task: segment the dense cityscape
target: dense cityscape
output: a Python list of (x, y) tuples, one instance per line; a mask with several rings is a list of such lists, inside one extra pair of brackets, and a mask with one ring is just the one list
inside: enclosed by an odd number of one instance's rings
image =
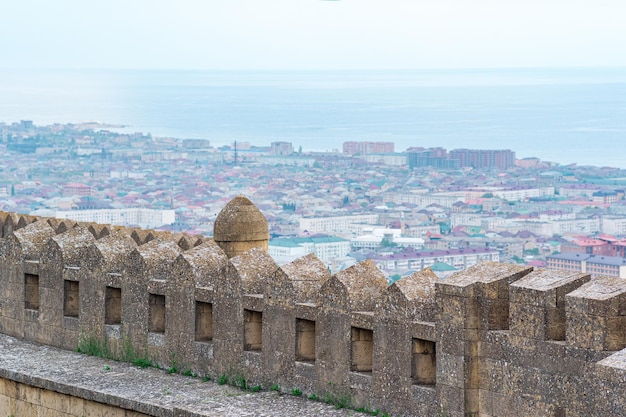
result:
[(230, 146), (212, 147), (208, 140), (153, 137), (142, 133), (116, 133), (116, 127), (97, 123), (38, 126), (29, 120), (16, 123), (0, 123), (0, 148), (6, 156), (0, 175), (1, 210), (84, 221), (211, 235), (216, 216), (228, 200), (241, 193), (249, 197), (268, 219), (271, 236), (268, 253), (281, 265), (313, 252), (333, 273), (369, 258), (392, 280), (429, 267), (441, 278), (485, 260), (498, 261), (626, 278), (626, 169), (556, 164), (534, 158), (516, 159), (514, 150), (452, 149), (414, 147), (398, 152), (392, 142), (344, 142), (341, 152), (310, 152), (286, 142), (271, 142), (262, 147), (234, 141)]

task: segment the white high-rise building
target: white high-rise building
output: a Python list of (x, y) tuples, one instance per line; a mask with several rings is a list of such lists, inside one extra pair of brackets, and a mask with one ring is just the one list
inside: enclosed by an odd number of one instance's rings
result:
[(125, 208), (123, 209), (100, 209), (78, 210), (56, 211), (51, 214), (51, 217), (73, 220), (83, 222), (93, 222), (103, 224), (109, 224), (123, 226), (136, 226), (147, 229), (159, 227), (165, 225), (172, 225), (175, 221), (175, 210), (160, 210), (140, 208)]

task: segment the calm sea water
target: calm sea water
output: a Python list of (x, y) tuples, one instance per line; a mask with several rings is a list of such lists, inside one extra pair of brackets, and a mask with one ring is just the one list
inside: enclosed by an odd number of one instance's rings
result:
[(207, 138), (216, 146), (237, 140), (263, 146), (277, 140), (289, 141), (305, 150), (324, 150), (341, 149), (342, 142), (350, 140), (394, 141), (398, 152), (412, 146), (456, 148), (513, 149), (519, 157), (535, 156), (564, 164), (572, 163), (626, 167), (626, 69), (483, 70), (460, 71), (292, 72), (141, 71), (111, 70), (0, 71), (0, 120), (8, 123), (25, 119), (40, 123), (96, 121), (128, 125), (127, 130), (183, 138)]

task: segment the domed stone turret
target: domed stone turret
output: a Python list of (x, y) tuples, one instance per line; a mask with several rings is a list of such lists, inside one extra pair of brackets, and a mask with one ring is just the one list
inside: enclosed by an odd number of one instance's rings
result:
[(229, 259), (255, 247), (268, 251), (269, 236), (269, 232), (267, 220), (254, 204), (245, 196), (239, 195), (230, 201), (217, 216), (214, 226), (214, 240), (224, 251)]

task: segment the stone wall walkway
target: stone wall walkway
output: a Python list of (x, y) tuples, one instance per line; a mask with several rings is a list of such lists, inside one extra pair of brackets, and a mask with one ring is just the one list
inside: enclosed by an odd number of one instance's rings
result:
[(0, 377), (36, 387), (119, 407), (157, 417), (194, 416), (367, 416), (365, 414), (343, 409), (338, 410), (327, 404), (273, 391), (249, 392), (230, 386), (176, 374), (169, 374), (165, 371), (153, 368), (141, 369), (131, 364), (98, 358), (22, 341), (0, 334)]

